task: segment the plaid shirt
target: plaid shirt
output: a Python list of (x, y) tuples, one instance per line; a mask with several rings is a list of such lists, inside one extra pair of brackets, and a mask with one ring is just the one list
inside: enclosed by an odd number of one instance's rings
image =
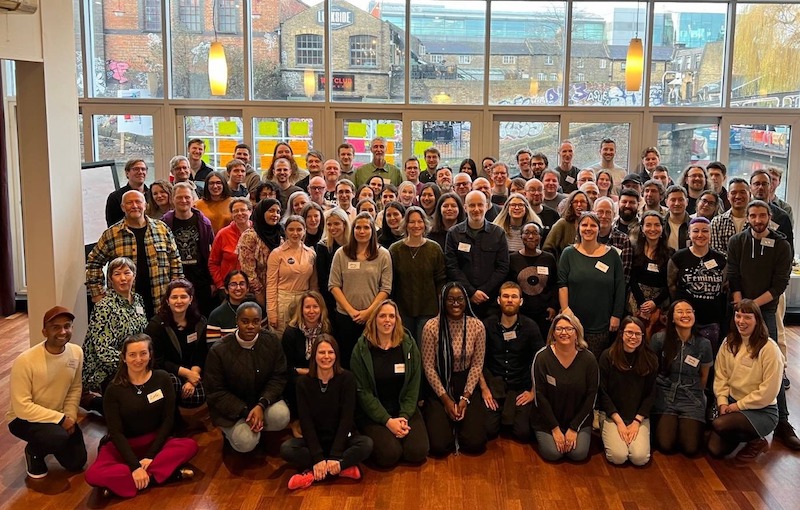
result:
[[(728, 243), (730, 238), (737, 233), (736, 227), (731, 217), (732, 213), (732, 209), (731, 209), (713, 218), (711, 222), (711, 239), (710, 246), (712, 250), (715, 250), (723, 254), (727, 257)], [(749, 225), (746, 219), (742, 230), (746, 229)]]
[(616, 228), (612, 228), (607, 244), (619, 250), (623, 265), (624, 276), (626, 285), (628, 285), (633, 257), (633, 249), (632, 244), (628, 236)]
[[(153, 304), (158, 306), (169, 282), (174, 279), (183, 277), (182, 264), (172, 232), (163, 221), (146, 218), (147, 224), (144, 240), (149, 262), (148, 269), (151, 282)], [(103, 294), (105, 290), (105, 279), (102, 269), (115, 258), (125, 256), (136, 262), (137, 258), (137, 247), (135, 235), (122, 220), (105, 230), (87, 258), (86, 271), (86, 284), (93, 297)]]

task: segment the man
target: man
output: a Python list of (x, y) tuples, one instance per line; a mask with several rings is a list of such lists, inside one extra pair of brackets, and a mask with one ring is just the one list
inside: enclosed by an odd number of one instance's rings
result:
[(786, 212), (793, 225), (793, 211), (791, 206), (785, 201), (781, 199), (776, 195), (776, 191), (782, 182), (783, 170), (776, 167), (768, 167), (767, 170), (771, 180), (770, 189), (770, 199), (769, 203), (773, 203)]
[(541, 152), (537, 152), (531, 155), (531, 163), (530, 163), (533, 176), (542, 181), (542, 176), (544, 171), (548, 168), (549, 162), (547, 156)]
[(574, 146), (570, 141), (566, 140), (561, 143), (559, 150), (559, 163), (556, 168), (559, 174), (559, 183), (563, 193), (567, 194), (578, 189), (577, 182), (577, 174), (579, 169), (572, 164), (574, 156)]
[[(245, 167), (245, 177), (243, 182), (249, 193), (255, 191), (261, 182), (261, 177), (251, 163), (252, 151), (249, 145), (244, 143), (240, 143), (235, 146), (234, 150), (233, 159), (237, 159), (244, 163)], [(229, 179), (225, 172), (223, 172), (224, 178)]]
[(792, 221), (784, 210), (775, 204), (769, 201), (771, 185), (771, 178), (767, 171), (763, 170), (755, 170), (750, 178), (750, 191), (753, 200), (761, 200), (769, 204), (771, 212), (771, 221), (770, 228), (779, 232), (784, 235), (789, 244), (792, 255), (794, 255), (794, 247), (793, 228)]
[(137, 268), (135, 286), (135, 291), (143, 297), (147, 318), (154, 315), (169, 282), (174, 279), (183, 277), (182, 265), (173, 234), (163, 222), (149, 218), (144, 214), (145, 206), (145, 197), (140, 191), (129, 190), (122, 198), (123, 219), (105, 230), (87, 258), (86, 269), (86, 284), (91, 294), (93, 302), (99, 302), (105, 295), (105, 277), (102, 271), (106, 264), (115, 258), (124, 256), (133, 260)]
[(700, 166), (694, 165), (688, 167), (681, 177), (680, 184), (687, 192), (687, 205), (686, 210), (690, 215), (695, 213), (697, 209), (697, 202), (702, 194), (707, 188), (707, 177), (705, 169)]
[(244, 183), (246, 176), (245, 162), (237, 159), (231, 159), (226, 165), (226, 172), (228, 176), (228, 184), (232, 197), (249, 197), (248, 189)]
[(523, 301), (520, 286), (514, 282), (506, 282), (501, 285), (497, 301), (501, 312), (500, 316), (493, 315), (484, 321), (486, 332), (486, 350), (484, 368), (480, 378), (481, 395), (487, 408), (487, 432), (490, 438), (499, 435), (501, 426), (510, 426), (514, 437), (526, 443), (530, 438), (530, 415), (534, 398), (532, 387), (531, 368), (534, 354), (546, 345), (536, 323), (531, 318), (518, 314)]
[[(485, 216), (486, 220), (491, 222), (495, 219), (501, 210), (501, 207), (491, 202), (491, 186), (488, 179), (481, 177), (475, 179), (472, 185), (472, 191), (479, 191), (484, 194), (487, 204), (487, 210)], [(464, 204), (466, 204), (466, 195), (464, 199)]]
[(653, 171), (652, 179), (660, 181), (665, 190), (671, 185), (673, 184), (672, 180), (670, 176), (669, 171), (666, 166), (661, 165), (657, 165)]
[(436, 184), (438, 185), (442, 193), (446, 193), (452, 191), (453, 176), (450, 168), (446, 167), (443, 167), (436, 170), (435, 179)]
[(579, 190), (585, 193), (589, 199), (592, 204), (599, 196), (599, 188), (595, 182), (589, 181), (580, 185)]
[[(791, 272), (792, 258), (791, 247), (782, 234), (770, 228), (772, 209), (764, 200), (756, 199), (747, 204), (747, 219), (750, 226), (743, 231), (731, 237), (728, 245), (726, 273), (733, 303), (736, 304), (744, 298), (752, 299), (759, 305), (771, 339), (777, 342), (778, 335), (776, 313), (780, 297), (788, 286)], [(785, 393), (785, 389), (782, 384), (777, 398), (778, 410), (778, 424), (773, 437), (792, 450), (800, 450), (800, 442), (788, 420), (788, 411)]]
[(681, 249), (687, 247), (688, 235), (688, 231), (690, 216), (686, 210), (687, 200), (686, 190), (682, 186), (676, 185), (671, 185), (666, 192), (666, 201), (668, 210), (664, 230), (664, 234), (667, 238), (667, 242), (668, 246), (675, 250)]
[(640, 230), (638, 217), (639, 205), (639, 196), (634, 189), (623, 189), (620, 194), (618, 205), (618, 215), (613, 227), (628, 236), (632, 244), (636, 244)]
[(280, 341), (274, 333), (261, 327), (262, 313), (258, 303), (246, 302), (238, 306), (236, 316), (237, 332), (224, 336), (208, 353), (204, 375), (208, 407), (212, 422), (220, 428), (226, 440), (236, 452), (247, 453), (256, 449), (263, 431), (279, 431), (285, 429), (289, 422), (290, 416), (289, 409), (281, 397), (287, 381), (287, 363)]
[(336, 189), (340, 177), (341, 171), (340, 163), (336, 160), (330, 159), (324, 162), (323, 168), (325, 183), (325, 189), (324, 196), (329, 209), (337, 206)]
[(502, 162), (496, 162), (489, 170), (491, 177), (492, 184), (491, 193), (491, 202), (501, 207), (503, 206), (508, 196), (508, 190), (507, 186), (508, 176), (508, 168), (506, 164)]
[(357, 187), (367, 183), (370, 177), (377, 175), (383, 178), (385, 183), (389, 183), (398, 186), (405, 178), (401, 170), (393, 164), (386, 162), (385, 157), (387, 145), (386, 139), (382, 137), (375, 137), (370, 144), (370, 150), (372, 154), (372, 161), (360, 167), (355, 173), (355, 179), (354, 183)]
[(543, 246), (544, 242), (552, 227), (560, 217), (557, 211), (543, 204), (544, 192), (544, 187), (542, 182), (538, 178), (533, 178), (526, 182), (524, 190), (525, 195), (531, 206), (542, 222), (540, 233), (540, 247)]
[(598, 242), (609, 245), (617, 249), (620, 254), (622, 260), (626, 285), (629, 281), (630, 273), (633, 257), (633, 247), (627, 234), (626, 234), (613, 227), (614, 219), (614, 203), (609, 197), (600, 197), (594, 202), (592, 210), (597, 215), (600, 222), (600, 226), (598, 234)]
[(578, 171), (577, 177), (577, 184), (578, 188), (584, 184), (588, 182), (595, 182), (595, 176), (594, 171), (589, 168)]
[(516, 155), (515, 155), (519, 172), (511, 178), (521, 177), (527, 181), (528, 180), (535, 177), (531, 168), (532, 150), (524, 148), (517, 151)]
[(322, 176), (322, 164), (324, 160), (324, 156), (320, 152), (312, 150), (307, 153), (305, 158), (306, 162), (306, 167), (309, 174), (304, 177), (295, 184), (304, 191), (308, 190), (310, 179), (316, 176)]
[(720, 199), (722, 206), (722, 212), (727, 211), (731, 206), (730, 202), (727, 195), (727, 191), (724, 185), (727, 174), (727, 167), (722, 163), (718, 161), (715, 161), (708, 164), (706, 168), (708, 180), (708, 187), (717, 193)]
[(424, 183), (420, 179), (420, 166), (418, 158), (416, 156), (412, 156), (404, 162), (404, 169), (406, 177), (406, 180), (415, 185), (416, 189), (416, 194), (418, 195)]
[(748, 226), (747, 221), (747, 206), (750, 201), (750, 190), (747, 181), (739, 177), (735, 177), (730, 180), (728, 188), (728, 196), (730, 200), (731, 208), (711, 220), (711, 240), (710, 245), (712, 249), (727, 255), (728, 242), (732, 236), (743, 231)]
[(354, 221), (357, 214), (356, 208), (353, 206), (352, 201), (355, 194), (355, 185), (350, 181), (346, 179), (338, 181), (336, 188), (337, 206), (345, 211), (348, 215), (351, 222)]
[(296, 191), (303, 191), (299, 187), (292, 184), (291, 179), (292, 170), (291, 163), (287, 158), (280, 158), (274, 161), (273, 168), (274, 178), (273, 182), (277, 184), (280, 189), (279, 199), (281, 206), (281, 211), (285, 211), (290, 195)]
[(453, 226), (447, 233), (445, 255), (448, 278), (462, 284), (467, 292), (474, 311), (478, 317), (482, 319), (488, 316), (491, 307), (491, 303), (507, 274), (509, 266), (509, 257), (507, 239), (502, 228), (487, 221), (485, 217), (488, 202), (485, 195), (479, 191), (472, 191), (467, 196), (465, 206), (468, 219)]
[(79, 346), (71, 343), (74, 315), (66, 308), (57, 305), (44, 314), (42, 334), (45, 338), (44, 342), (27, 349), (13, 362), (9, 381), (10, 409), (6, 416), (10, 433), (28, 443), (25, 448), (26, 469), (29, 477), (36, 479), (45, 477), (49, 472), (44, 458), (51, 453), (66, 470), (76, 472), (83, 470), (87, 459), (87, 453), (81, 429), (77, 423), (79, 403), (82, 389), (81, 378), (83, 363), (83, 351)]
[(309, 197), (311, 201), (316, 203), (321, 206), (324, 210), (330, 207), (325, 198), (326, 182), (322, 176), (316, 175), (309, 180), (308, 189)]
[(668, 208), (661, 205), (664, 198), (665, 189), (660, 181), (655, 179), (650, 179), (643, 185), (643, 202), (641, 212), (649, 211), (651, 210), (657, 212), (665, 218), (668, 213)]
[(426, 165), (426, 169), (419, 173), (419, 182), (424, 183), (435, 181), (440, 161), (440, 151), (435, 147), (432, 146), (425, 149), (424, 153), (424, 157)]
[(144, 184), (147, 176), (148, 167), (144, 160), (140, 159), (131, 159), (126, 162), (124, 172), (127, 179), (126, 185), (108, 195), (107, 200), (105, 214), (106, 221), (108, 228), (123, 219), (124, 215), (121, 207), (123, 195), (129, 191), (134, 190), (138, 191), (146, 197), (149, 195), (149, 188)]
[(453, 181), (453, 190), (461, 198), (462, 204), (465, 200), (467, 195), (472, 188), (472, 179), (469, 174), (462, 172), (455, 174)]
[(340, 166), (340, 179), (347, 179), (353, 182), (355, 175), (355, 170), (353, 166), (353, 162), (355, 153), (354, 147), (348, 143), (342, 143), (337, 148), (337, 152), (338, 162)]
[(207, 165), (202, 158), (206, 149), (204, 140), (198, 138), (189, 139), (187, 146), (187, 157), (190, 165), (190, 169), (193, 176), (192, 179), (194, 181), (196, 189), (200, 188), (200, 194), (202, 194), (206, 178), (213, 169)]
[(543, 171), (541, 179), (544, 191), (543, 204), (557, 211), (561, 201), (565, 199), (567, 195), (559, 192), (559, 173), (554, 170), (548, 169)]
[(625, 169), (615, 164), (616, 144), (614, 140), (609, 138), (605, 138), (601, 140), (599, 151), (600, 157), (600, 161), (590, 167), (595, 172), (595, 176), (601, 170), (607, 170), (612, 178), (614, 184), (611, 193), (618, 194), (621, 187), (621, 182), (627, 173)]
[[(214, 308), (212, 298), (214, 290), (213, 283), (208, 264), (210, 251), (214, 236), (210, 220), (200, 211), (194, 207), (195, 200), (190, 187), (188, 183), (179, 183), (174, 186), (173, 193), (173, 203), (174, 209), (164, 214), (162, 221), (169, 227), (173, 234), (183, 267), (185, 278), (191, 282), (195, 289), (195, 299), (203, 316), (207, 317)], [(240, 165), (243, 173), (244, 166)]]
[(642, 194), (642, 182), (640, 174), (627, 174), (621, 183), (622, 189), (631, 189), (635, 191), (640, 198)]

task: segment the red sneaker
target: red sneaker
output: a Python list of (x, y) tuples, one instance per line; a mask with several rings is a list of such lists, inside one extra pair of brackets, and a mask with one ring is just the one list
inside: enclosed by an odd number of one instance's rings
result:
[(342, 470), (341, 469), (339, 476), (342, 477), (351, 479), (356, 480), (360, 480), (362, 476), (358, 467), (359, 466), (351, 466), (347, 468)]
[(293, 490), (302, 489), (310, 487), (314, 481), (314, 476), (312, 471), (307, 471), (301, 474), (300, 473), (293, 475), (290, 479), (288, 483), (288, 489)]

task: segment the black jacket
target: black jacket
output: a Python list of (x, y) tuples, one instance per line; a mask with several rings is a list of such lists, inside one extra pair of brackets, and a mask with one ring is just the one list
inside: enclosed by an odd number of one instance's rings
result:
[(179, 368), (184, 365), (187, 369), (197, 365), (204, 370), (207, 353), (206, 326), (208, 321), (202, 316), (189, 335), (196, 335), (195, 340), (187, 339), (187, 343), (181, 344), (173, 328), (164, 323), (162, 319), (157, 315), (150, 322), (144, 332), (152, 338), (156, 359), (155, 364), (157, 368), (162, 369), (177, 376)]

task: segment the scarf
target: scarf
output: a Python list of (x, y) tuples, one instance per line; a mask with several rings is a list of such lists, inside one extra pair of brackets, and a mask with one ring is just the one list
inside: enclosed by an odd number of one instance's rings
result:
[(309, 360), (311, 356), (312, 347), (317, 337), (321, 334), (322, 330), (322, 326), (321, 322), (315, 326), (311, 328), (307, 327), (304, 323), (299, 325), (299, 328), (303, 333), (305, 337), (305, 359)]

